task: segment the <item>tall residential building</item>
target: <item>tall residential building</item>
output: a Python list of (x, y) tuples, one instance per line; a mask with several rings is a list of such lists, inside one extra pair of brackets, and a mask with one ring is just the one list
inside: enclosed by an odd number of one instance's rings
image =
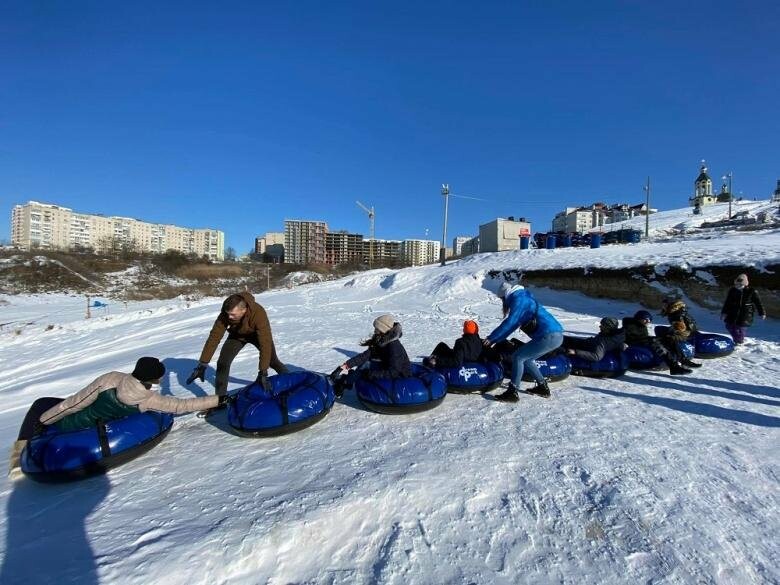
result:
[(30, 201), (23, 205), (16, 205), (12, 211), (12, 244), (26, 250), (37, 248), (68, 250), (75, 249), (91, 249), (97, 251), (107, 251), (128, 246), (140, 252), (162, 253), (171, 250), (208, 257), (213, 260), (224, 260), (224, 232), (212, 229), (194, 229), (165, 224), (156, 224), (129, 218), (78, 213), (67, 207)]
[(464, 243), (468, 242), (471, 238), (471, 236), (458, 236), (453, 239), (453, 245), (452, 250), (453, 256), (458, 256), (462, 255), (462, 247)]
[(401, 258), (401, 241), (397, 240), (363, 239), (363, 254), (365, 259), (373, 258), (374, 265), (400, 262)]
[(776, 202), (780, 201), (780, 179), (778, 179), (777, 182), (777, 186), (773, 194), (772, 201)]
[(284, 262), (294, 264), (324, 264), (326, 260), (326, 234), (328, 229), (326, 221), (285, 220), (285, 239), (284, 243), (285, 251)]
[(511, 250), (519, 249), (520, 236), (530, 236), (531, 224), (523, 218), (516, 220), (511, 215), (508, 219), (498, 218), (479, 227), (479, 252), (493, 252)]
[(326, 235), (326, 263), (333, 266), (340, 264), (357, 263), (362, 262), (364, 258), (364, 242), (362, 234), (349, 233), (345, 231), (329, 232)]
[(437, 262), (439, 258), (439, 254), (440, 242), (432, 240), (410, 239), (402, 240), (401, 247), (401, 259), (403, 263), (414, 266), (420, 266)]

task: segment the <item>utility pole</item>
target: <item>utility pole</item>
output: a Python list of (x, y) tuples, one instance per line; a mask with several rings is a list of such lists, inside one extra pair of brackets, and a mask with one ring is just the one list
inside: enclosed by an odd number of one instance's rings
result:
[(732, 203), (733, 199), (732, 180), (733, 173), (731, 170), (727, 175), (723, 176), (724, 180), (728, 179), (729, 202), (728, 217), (730, 220), (732, 217)]
[(648, 175), (646, 186), (643, 188), (646, 192), (646, 208), (645, 235), (645, 240), (649, 239), (649, 226), (650, 204), (650, 197), (651, 187), (650, 178)]
[(373, 205), (369, 208), (365, 205), (359, 201), (356, 201), (356, 204), (368, 214), (370, 225), (369, 252), (369, 268), (373, 268), (373, 259), (375, 232), (375, 211)]
[(441, 189), (441, 193), (444, 198), (444, 217), (443, 232), (442, 245), (440, 251), (440, 260), (441, 266), (445, 266), (446, 262), (447, 229), (448, 215), (449, 184), (442, 184)]

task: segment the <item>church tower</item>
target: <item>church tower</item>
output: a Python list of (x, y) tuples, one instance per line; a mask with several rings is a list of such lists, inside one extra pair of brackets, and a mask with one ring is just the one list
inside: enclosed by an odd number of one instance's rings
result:
[(702, 160), (699, 174), (694, 183), (694, 195), (689, 200), (690, 204), (695, 207), (700, 207), (714, 203), (717, 197), (713, 194), (713, 185), (712, 180), (708, 174), (708, 169), (704, 160)]

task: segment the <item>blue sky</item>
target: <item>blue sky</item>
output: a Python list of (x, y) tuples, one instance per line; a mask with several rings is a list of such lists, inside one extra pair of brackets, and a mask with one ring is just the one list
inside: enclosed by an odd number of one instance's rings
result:
[(652, 176), (655, 207), (666, 209), (684, 206), (703, 157), (707, 159), (718, 187), (722, 173), (734, 171), (734, 192), (765, 199), (780, 176), (780, 2), (688, 2), (268, 2), (188, 3), (3, 2), (0, 23), (0, 208), (7, 219), (0, 224), (0, 238), (9, 238), (11, 206), (31, 199), (61, 204), (83, 211), (225, 230), (227, 243), (243, 253), (251, 248), (255, 235), (281, 229), (285, 218), (322, 219), (332, 228), (368, 233), (368, 221), (354, 200), (376, 206), (377, 238), (441, 237), (442, 214), (441, 182), (449, 182), (453, 193), (483, 198), (451, 200), (449, 235), (476, 233), (478, 224), (499, 216), (526, 216), (536, 230), (547, 230), (554, 213), (567, 205), (642, 200), (645, 178)]

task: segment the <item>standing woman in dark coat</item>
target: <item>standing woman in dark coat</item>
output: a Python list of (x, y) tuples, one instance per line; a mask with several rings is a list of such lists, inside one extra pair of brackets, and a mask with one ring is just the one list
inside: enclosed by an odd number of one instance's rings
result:
[(757, 291), (749, 285), (747, 274), (741, 274), (734, 280), (734, 286), (729, 290), (721, 312), (721, 317), (724, 321), (727, 329), (736, 344), (744, 344), (747, 327), (752, 325), (756, 310), (762, 319), (766, 319), (766, 314)]

